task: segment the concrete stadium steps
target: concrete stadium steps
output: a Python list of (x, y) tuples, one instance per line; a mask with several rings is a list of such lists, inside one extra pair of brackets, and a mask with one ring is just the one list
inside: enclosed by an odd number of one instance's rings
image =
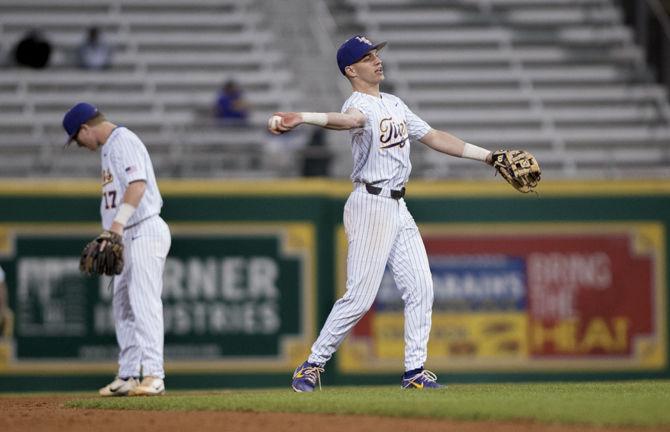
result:
[[(274, 140), (263, 130), (268, 115), (306, 97), (298, 92), (294, 77), (287, 66), (293, 53), (277, 42), (265, 4), (243, 0), (31, 0), (0, 0), (0, 37), (10, 45), (31, 27), (38, 25), (54, 43), (53, 62), (47, 71), (32, 71), (2, 66), (0, 79), (0, 176), (67, 173), (76, 176), (98, 175), (99, 161), (86, 151), (62, 150), (63, 134), (60, 123), (64, 109), (79, 99), (94, 102), (114, 121), (136, 129), (150, 148), (157, 171), (174, 176), (295, 176), (302, 136), (296, 132), (294, 144)], [(489, 148), (524, 147), (536, 153), (548, 177), (668, 175), (670, 138), (670, 110), (665, 92), (650, 81), (644, 59), (613, 0), (467, 0), (449, 3), (432, 0), (347, 0), (348, 22), (337, 21), (346, 29), (361, 27), (372, 39), (390, 41), (383, 54), (387, 79), (410, 107), (434, 127), (446, 129), (467, 140)], [(208, 121), (216, 92), (225, 79), (234, 78), (244, 89), (253, 109), (250, 129), (224, 127)], [(491, 169), (465, 160), (446, 157), (418, 144), (413, 146), (414, 177), (488, 177)], [(88, 25), (97, 24), (114, 51), (113, 69), (100, 72), (83, 72), (74, 67), (75, 51)], [(349, 176), (352, 158), (345, 133), (328, 133), (337, 176)]]
[[(649, 81), (643, 53), (634, 43), (631, 31), (624, 25), (621, 11), (610, 0), (504, 0), (449, 2), (436, 2), (429, 0), (361, 0), (351, 3), (359, 22), (366, 26), (366, 33), (375, 41), (389, 41), (382, 54), (387, 79), (415, 112), (436, 128), (443, 128), (466, 140), (490, 148), (526, 148), (536, 153), (547, 173), (557, 176), (594, 175), (598, 169), (606, 176), (666, 173), (670, 146), (670, 110), (665, 92)], [(468, 161), (431, 154), (424, 146), (416, 144), (415, 167), (419, 175), (469, 177), (483, 174)]]
[[(400, 68), (417, 68), (430, 69), (459, 66), (488, 67), (494, 67), (498, 66), (507, 67), (517, 58), (527, 65), (568, 65), (573, 64), (580, 65), (603, 65), (620, 64), (629, 67), (632, 62), (641, 60), (641, 54), (639, 50), (629, 48), (613, 47), (608, 49), (592, 48), (583, 48), (569, 49), (560, 47), (535, 46), (518, 48), (514, 47), (514, 57), (510, 56), (509, 50), (503, 50), (494, 46), (479, 48), (454, 48), (446, 50), (432, 49), (416, 51), (410, 50), (402, 52), (402, 56), (397, 58), (395, 62)], [(393, 52), (395, 47), (389, 47), (388, 52)]]
[[(264, 138), (267, 116), (291, 103), (297, 96), (291, 85), (292, 77), (285, 65), (284, 54), (273, 46), (273, 36), (265, 21), (265, 12), (246, 0), (67, 0), (27, 0), (20, 2), (0, 1), (0, 37), (11, 46), (30, 28), (39, 27), (53, 44), (52, 60), (48, 70), (34, 71), (7, 66), (0, 69), (0, 175), (71, 175), (75, 176), (98, 175), (100, 161), (76, 151), (60, 152), (64, 135), (60, 125), (64, 111), (76, 101), (85, 100), (96, 104), (112, 121), (133, 128), (150, 148), (157, 171), (178, 175), (186, 173), (205, 175), (219, 169), (217, 163), (231, 172), (254, 172), (246, 161), (252, 148), (256, 152)], [(207, 123), (212, 116), (217, 91), (228, 78), (239, 82), (252, 108), (250, 123), (260, 132), (236, 131)], [(112, 68), (104, 71), (83, 71), (76, 68), (76, 50), (90, 25), (99, 26), (104, 40), (113, 48)], [(202, 171), (205, 161), (209, 167)]]

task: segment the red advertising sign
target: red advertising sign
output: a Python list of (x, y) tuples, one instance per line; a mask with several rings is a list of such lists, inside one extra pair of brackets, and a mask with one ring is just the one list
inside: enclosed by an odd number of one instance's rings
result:
[[(429, 366), (435, 369), (454, 370), (553, 370), (560, 369), (609, 370), (660, 369), (666, 366), (666, 280), (664, 227), (659, 223), (633, 222), (628, 224), (610, 223), (501, 224), (453, 225), (447, 224), (425, 225), (421, 227), (433, 274), (435, 298), (431, 336), (429, 343)], [(396, 296), (392, 277), (388, 275), (369, 314), (355, 329), (345, 350), (341, 367), (347, 372), (380, 370), (397, 365), (403, 356), (402, 310), (401, 299)]]

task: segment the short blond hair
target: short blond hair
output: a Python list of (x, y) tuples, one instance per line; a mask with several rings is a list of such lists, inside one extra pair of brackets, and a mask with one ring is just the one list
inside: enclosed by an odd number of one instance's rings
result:
[(96, 126), (107, 120), (106, 119), (105, 117), (101, 112), (97, 112), (93, 117), (84, 123), (90, 126)]

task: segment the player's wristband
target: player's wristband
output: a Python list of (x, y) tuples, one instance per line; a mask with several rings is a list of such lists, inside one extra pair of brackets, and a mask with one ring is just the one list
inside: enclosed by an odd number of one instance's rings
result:
[(328, 122), (328, 116), (326, 113), (306, 112), (302, 112), (300, 113), (304, 123), (312, 124), (319, 126), (326, 126)]
[(485, 162), (490, 152), (490, 151), (472, 144), (465, 142), (463, 152), (461, 157), (476, 160), (483, 161)]
[(128, 221), (132, 216), (137, 209), (133, 206), (125, 202), (121, 204), (121, 205), (113, 221), (116, 222), (125, 227)]

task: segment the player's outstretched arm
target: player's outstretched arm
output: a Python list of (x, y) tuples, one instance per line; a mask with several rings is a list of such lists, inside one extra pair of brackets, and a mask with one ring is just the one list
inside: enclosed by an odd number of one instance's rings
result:
[(435, 150), (452, 156), (478, 160), (491, 164), (492, 160), (492, 153), (488, 150), (466, 142), (447, 132), (435, 129), (431, 129), (425, 136), (420, 139), (422, 143)]
[(344, 113), (331, 112), (327, 113), (301, 112), (276, 112), (268, 121), (268, 130), (272, 133), (278, 135), (289, 131), (301, 124), (310, 124), (334, 130), (348, 130), (365, 126), (366, 118), (359, 110), (351, 109)]

